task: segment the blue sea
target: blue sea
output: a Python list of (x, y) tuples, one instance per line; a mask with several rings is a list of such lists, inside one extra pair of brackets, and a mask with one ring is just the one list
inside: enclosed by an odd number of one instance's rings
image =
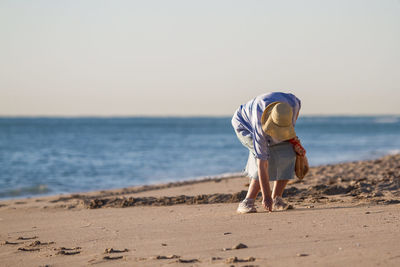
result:
[[(249, 153), (238, 141), (231, 126), (229, 117), (173, 117), (163, 118), (141, 117), (131, 118), (0, 118), (0, 199), (108, 189), (147, 184), (162, 183), (213, 176), (221, 176), (243, 171)], [(339, 117), (317, 116), (302, 116), (297, 122), (296, 131), (306, 149), (311, 166), (359, 160), (372, 159), (388, 154), (400, 153), (400, 116)]]

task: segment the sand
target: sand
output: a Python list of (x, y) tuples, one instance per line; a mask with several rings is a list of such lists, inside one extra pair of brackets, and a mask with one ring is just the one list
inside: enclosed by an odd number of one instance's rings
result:
[(258, 213), (241, 215), (235, 213), (238, 202), (245, 196), (248, 180), (243, 177), (236, 177), (127, 188), (116, 190), (4, 201), (0, 201), (0, 266), (232, 266), (400, 266), (400, 155), (393, 155), (374, 160), (313, 167), (303, 181), (295, 180), (289, 184), (285, 192), (286, 199), (295, 208), (287, 211), (267, 213), (257, 204)]

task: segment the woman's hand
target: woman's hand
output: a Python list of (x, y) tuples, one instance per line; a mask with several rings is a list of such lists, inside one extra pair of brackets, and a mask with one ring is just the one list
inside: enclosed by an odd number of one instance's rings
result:
[(272, 212), (272, 209), (273, 201), (271, 197), (272, 196), (269, 196), (265, 198), (265, 200), (264, 198), (262, 202), (264, 209), (270, 212)]
[(272, 204), (271, 191), (269, 183), (268, 164), (268, 160), (265, 160), (257, 159), (258, 166), (259, 180), (261, 192), (262, 193), (263, 199), (262, 203), (265, 209), (270, 212), (272, 211)]
[(298, 155), (303, 156), (307, 153), (306, 152), (304, 148), (301, 144), (300, 139), (299, 141), (298, 137), (295, 137), (295, 138), (288, 140), (293, 146), (294, 150)]

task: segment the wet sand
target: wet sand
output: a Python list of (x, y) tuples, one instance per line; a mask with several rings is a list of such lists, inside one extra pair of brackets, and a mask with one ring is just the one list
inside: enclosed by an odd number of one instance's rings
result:
[(36, 198), (0, 201), (0, 266), (85, 266), (89, 265), (110, 266), (292, 266), (400, 266), (400, 167), (400, 154), (374, 160), (313, 167), (303, 181), (295, 180), (289, 184), (285, 192), (286, 200), (294, 206), (293, 210), (269, 213), (263, 211), (259, 201), (257, 205), (258, 213), (239, 215), (235, 213), (238, 202), (245, 196), (248, 180), (243, 177), (213, 179), (128, 188), (106, 191)]

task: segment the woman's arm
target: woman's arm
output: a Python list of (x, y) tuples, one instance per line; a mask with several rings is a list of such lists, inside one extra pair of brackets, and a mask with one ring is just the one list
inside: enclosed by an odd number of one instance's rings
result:
[(259, 180), (261, 190), (263, 199), (263, 205), (266, 210), (271, 211), (272, 211), (272, 204), (271, 191), (269, 183), (268, 166), (268, 160), (265, 160), (257, 159), (258, 168)]

